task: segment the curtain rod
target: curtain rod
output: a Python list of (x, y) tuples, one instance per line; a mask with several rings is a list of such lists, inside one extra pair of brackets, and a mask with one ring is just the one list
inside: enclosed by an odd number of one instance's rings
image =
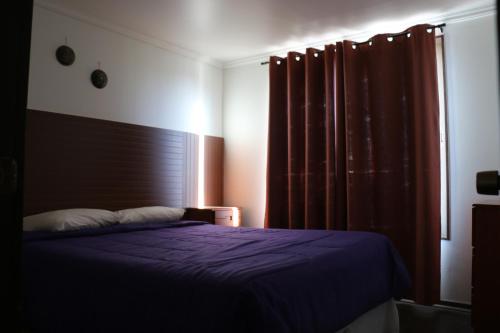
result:
[[(439, 28), (443, 33), (443, 27), (445, 27), (447, 25), (444, 23), (436, 25), (430, 26), (429, 25), (428, 29), (435, 29)], [(390, 37), (397, 37), (409, 33), (409, 30), (405, 30), (405, 31), (399, 33), (391, 34), (387, 34), (389, 38)], [(370, 39), (367, 40), (363, 42), (354, 42), (353, 45), (361, 45), (369, 43), (372, 40)], [(262, 64), (260, 65), (266, 65), (270, 63), (269, 61), (265, 61), (260, 63)]]

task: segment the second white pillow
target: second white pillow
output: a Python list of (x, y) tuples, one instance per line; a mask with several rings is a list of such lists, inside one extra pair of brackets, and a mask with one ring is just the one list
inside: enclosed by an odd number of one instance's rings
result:
[(119, 223), (127, 224), (128, 223), (164, 222), (177, 221), (181, 219), (185, 212), (184, 208), (178, 208), (159, 206), (153, 206), (149, 207), (145, 207), (135, 208), (120, 210), (116, 212), (118, 216)]

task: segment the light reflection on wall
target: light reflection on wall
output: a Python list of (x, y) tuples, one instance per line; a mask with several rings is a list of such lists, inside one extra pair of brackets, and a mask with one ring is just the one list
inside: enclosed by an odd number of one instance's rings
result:
[(204, 135), (200, 133), (199, 138), (199, 143), (198, 147), (199, 151), (198, 158), (198, 208), (203, 208), (205, 205), (205, 198), (204, 194), (205, 190), (205, 167), (204, 169), (205, 161), (205, 152)]
[(232, 218), (233, 226), (236, 227), (240, 226), (240, 221), (241, 219), (240, 214), (240, 210), (238, 208), (234, 207), (232, 209)]
[(286, 57), (287, 52), (292, 51), (300, 52), (304, 53), (307, 48), (311, 47), (323, 50), (325, 45), (345, 40), (350, 40), (358, 42), (363, 41), (377, 34), (386, 33), (395, 33), (403, 31), (411, 26), (424, 23), (435, 24), (441, 23), (445, 20), (442, 14), (435, 12), (427, 12), (395, 20), (393, 18), (379, 19), (376, 21), (371, 21), (364, 25), (351, 29), (347, 29), (343, 27), (332, 27), (329, 31), (316, 35), (309, 35), (305, 37), (301, 37), (293, 36), (281, 44), (269, 46), (265, 51), (281, 57)]
[(205, 139), (206, 127), (207, 125), (205, 100), (206, 88), (204, 84), (205, 74), (204, 67), (200, 64), (198, 67), (198, 77), (196, 97), (193, 107), (193, 127), (195, 132), (198, 136), (198, 158), (197, 201), (197, 206), (202, 209), (205, 205)]
[(195, 132), (198, 136), (198, 144), (197, 185), (197, 206), (200, 208), (204, 207), (205, 203), (205, 198), (204, 194), (205, 190), (205, 146), (205, 114), (206, 110), (203, 106), (201, 92), (198, 92), (198, 101), (195, 102), (193, 106), (193, 127)]

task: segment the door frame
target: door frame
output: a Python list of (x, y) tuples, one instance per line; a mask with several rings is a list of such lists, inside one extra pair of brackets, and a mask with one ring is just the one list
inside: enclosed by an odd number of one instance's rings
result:
[(2, 229), (0, 235), (2, 246), (2, 263), (6, 272), (3, 276), (6, 280), (2, 285), (0, 302), (6, 310), (5, 319), (1, 321), (0, 327), (5, 327), (5, 331), (20, 332), (22, 328), (21, 317), (22, 312), (21, 267), (22, 238), (23, 196), (24, 145), (25, 120), (27, 104), (33, 4), (33, 0), (17, 0), (6, 3), (3, 13), (3, 20), (5, 35), (3, 42), (6, 60), (4, 64), (4, 72), (7, 76), (6, 87), (3, 91), (3, 106), (0, 115), (0, 164), (0, 206)]

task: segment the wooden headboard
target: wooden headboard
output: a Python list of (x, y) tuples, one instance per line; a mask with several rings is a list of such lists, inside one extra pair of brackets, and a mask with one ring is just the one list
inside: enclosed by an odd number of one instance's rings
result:
[[(178, 207), (194, 206), (197, 201), (197, 188), (198, 136), (190, 133), (54, 113), (42, 111), (27, 110), (25, 167), (24, 212), (27, 215), (49, 210), (80, 207), (109, 209), (114, 210), (133, 207), (159, 205)], [(223, 145), (223, 138), (215, 138), (214, 144)], [(220, 178), (222, 170), (214, 170), (215, 178)], [(209, 162), (213, 169), (214, 157), (210, 155)], [(208, 175), (210, 186), (214, 187), (212, 177)], [(222, 189), (222, 183), (217, 183), (215, 188)]]

